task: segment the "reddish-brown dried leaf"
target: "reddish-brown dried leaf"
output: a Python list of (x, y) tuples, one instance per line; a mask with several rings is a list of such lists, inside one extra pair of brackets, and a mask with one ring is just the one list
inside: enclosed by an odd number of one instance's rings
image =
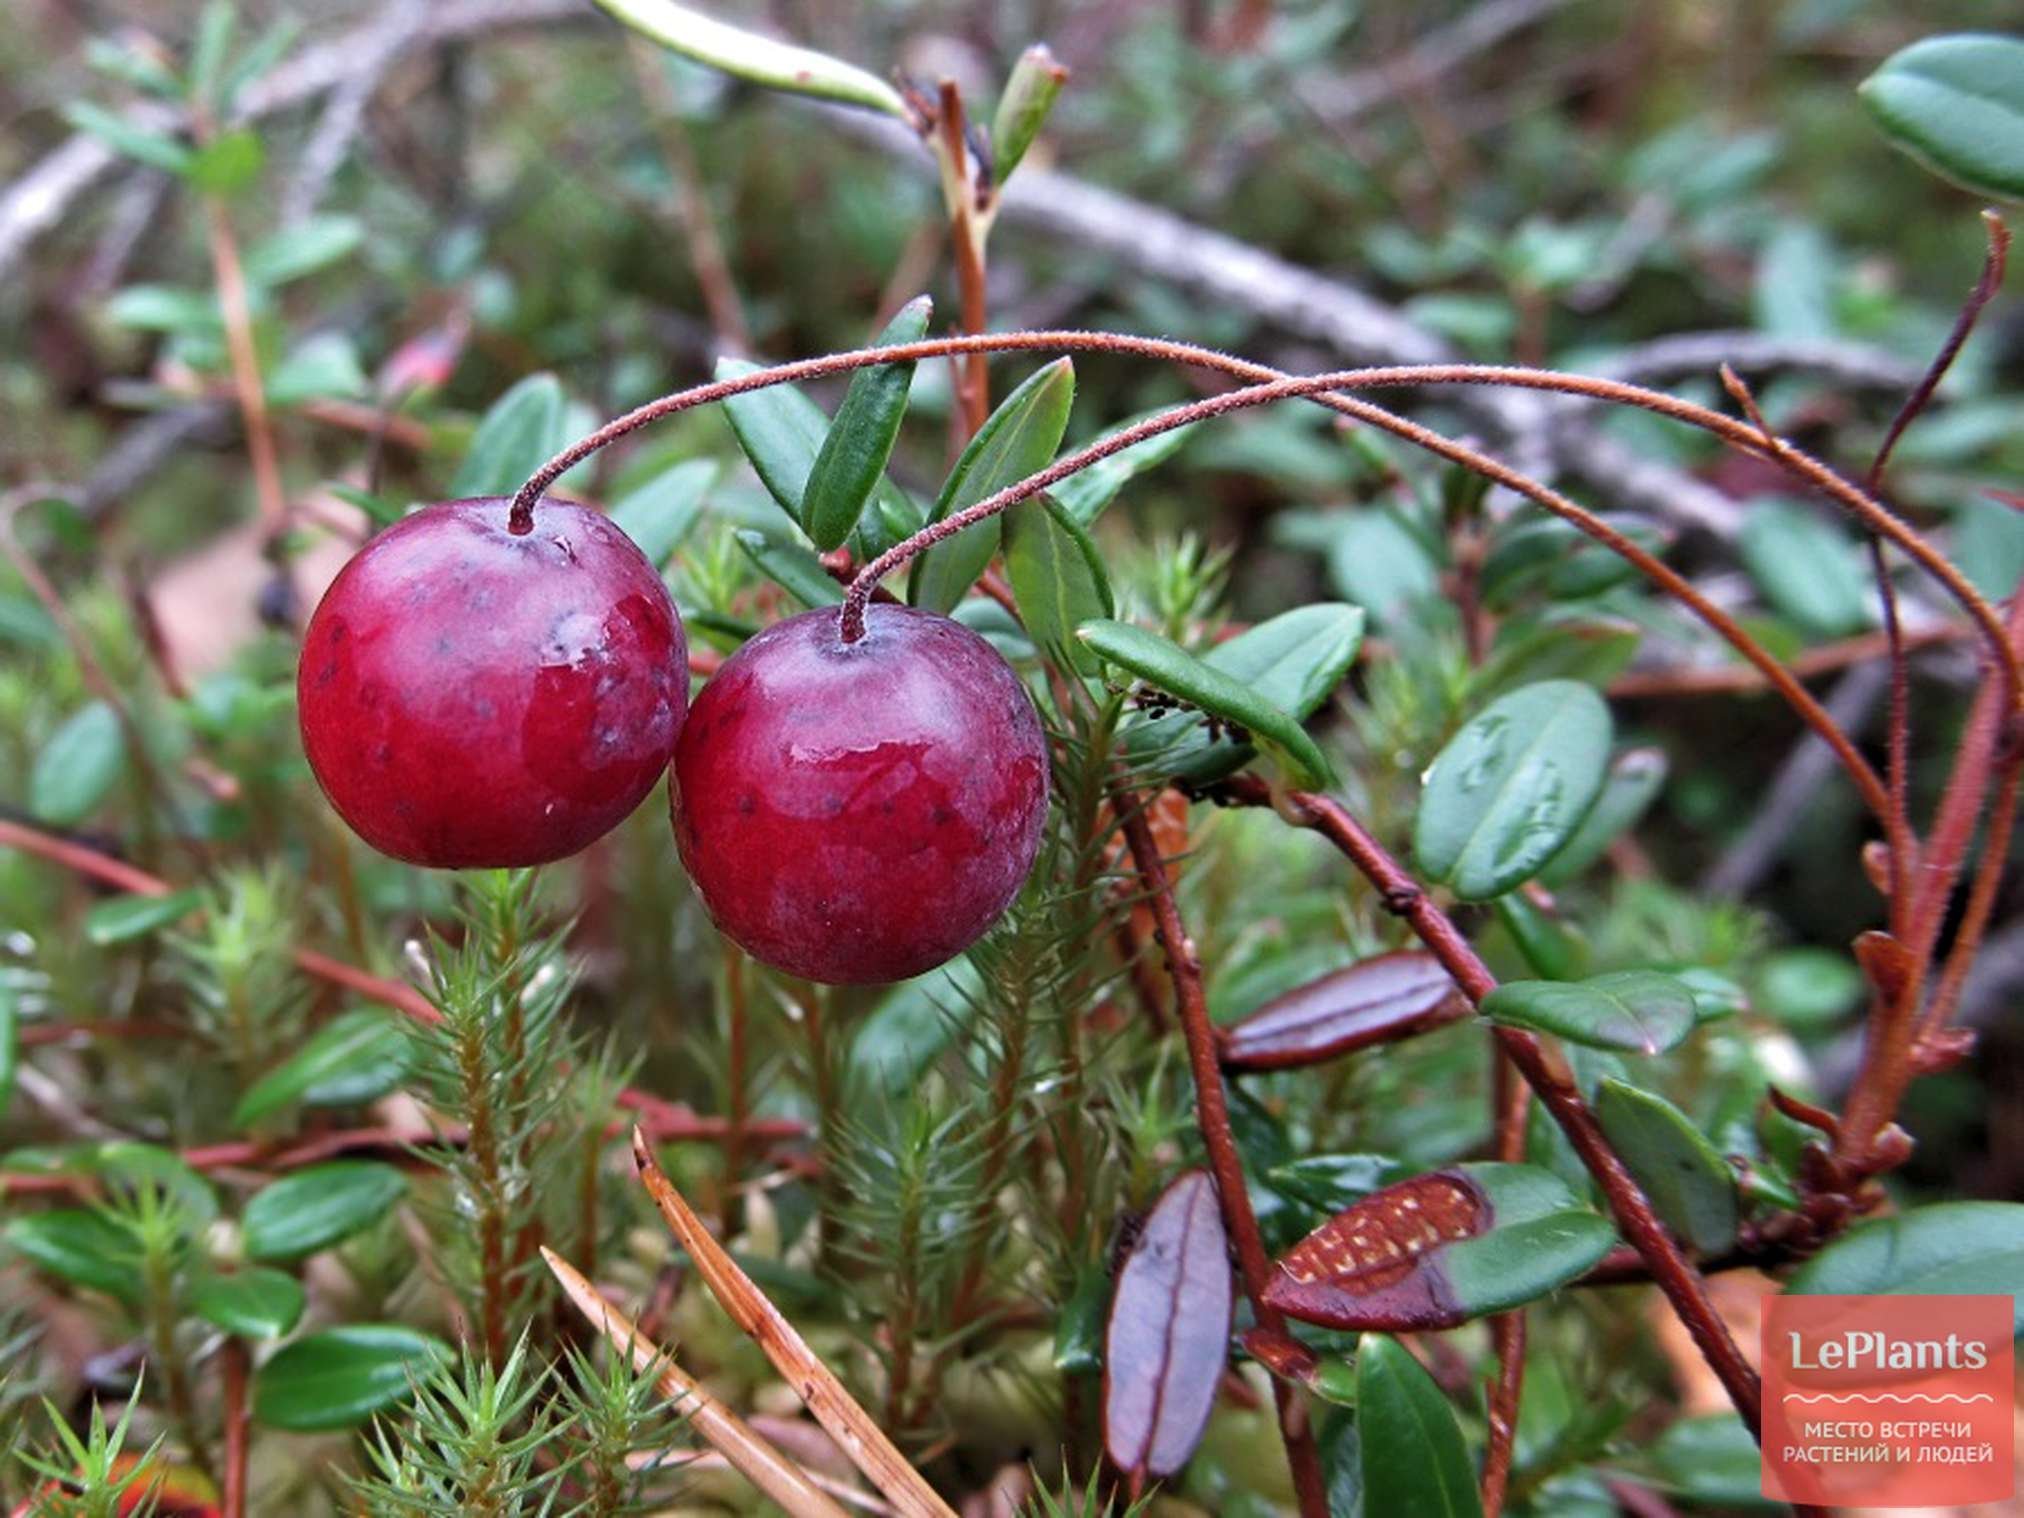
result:
[(1324, 1224), (1281, 1259), (1264, 1294), (1265, 1303), (1304, 1321), (1340, 1328), (1425, 1329), (1452, 1325), (1468, 1315), (1453, 1299), (1437, 1261), (1426, 1257), (1444, 1245), (1483, 1233), (1491, 1223), (1491, 1207), (1482, 1189), (1466, 1175), (1445, 1170), (1415, 1177), (1372, 1194)]
[(1376, 956), (1325, 976), (1278, 997), (1227, 1030), (1222, 1045), (1222, 1064), (1232, 1071), (1277, 1069), (1315, 1064), (1370, 1045), (1400, 1040), (1468, 1016), (1469, 1005), (1457, 986), (1432, 955), (1417, 951), (1400, 951)]
[(1234, 1302), (1227, 1242), (1212, 1181), (1206, 1171), (1192, 1171), (1173, 1183), (1155, 1204), (1119, 1273), (1106, 1335), (1104, 1378), (1104, 1436), (1106, 1453), (1118, 1469), (1137, 1479), (1169, 1476), (1187, 1462), (1205, 1428), (1226, 1362)]

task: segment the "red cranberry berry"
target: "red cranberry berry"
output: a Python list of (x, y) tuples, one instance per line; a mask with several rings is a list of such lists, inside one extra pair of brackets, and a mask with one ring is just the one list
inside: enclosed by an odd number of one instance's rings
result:
[(623, 821), (665, 771), (687, 707), (688, 679), (685, 633), (656, 569), (622, 531), (594, 510), (543, 500), (524, 534), (510, 531), (507, 499), (446, 501), (423, 509), (375, 536), (340, 572), (312, 616), (303, 641), (298, 674), (299, 721), (307, 757), (332, 806), (361, 837), (386, 854), (421, 865), (449, 868), (531, 866), (573, 854)]
[(873, 604), (858, 641), (842, 641), (837, 607), (807, 612), (769, 627), (728, 658), (699, 695), (677, 746), (671, 792), (675, 838), (694, 885), (718, 928), (757, 958), (789, 973), (827, 983), (890, 982), (922, 973), (969, 947), (1004, 912), (1031, 869), (1045, 824), (1049, 772), (1045, 736), (1031, 700), (1009, 665), (982, 638), (948, 617), (892, 604)]

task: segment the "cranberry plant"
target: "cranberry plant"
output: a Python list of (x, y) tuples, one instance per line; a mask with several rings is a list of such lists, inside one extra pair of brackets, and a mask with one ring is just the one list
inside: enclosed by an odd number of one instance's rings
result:
[[(334, 92), (285, 207), (268, 215), (269, 112), (316, 56), (209, 5), (181, 50), (137, 35), (99, 42), (92, 61), (144, 101), (74, 108), (79, 157), (107, 150), (199, 219), (206, 284), (127, 283), (104, 314), (156, 337), (146, 395), (234, 421), (258, 520), (219, 538), (265, 624), (204, 652), (100, 488), (24, 467), (7, 494), (0, 990), (6, 1501), (26, 1513), (548, 1512), (1549, 1514), (1757, 1506), (1754, 1302), (1768, 1293), (2019, 1292), (2024, 1213), (1927, 1163), (1976, 1152), (1944, 1116), (1986, 1092), (1970, 995), (2002, 910), (2023, 755), (2014, 439), (1976, 327), (2001, 290), (2009, 231), (1954, 202), (1946, 235), (1987, 248), (1966, 304), (1908, 318), (1891, 398), (1806, 381), (1881, 361), (1819, 337), (1821, 236), (1755, 195), (1740, 140), (1723, 191), (1665, 190), (1683, 246), (1730, 236), (1713, 201), (1755, 214), (1759, 321), (1666, 388), (1551, 331), (1668, 272), (1663, 256), (1571, 220), (1370, 241), (1401, 286), (1494, 276), (1504, 303), (1424, 290), (1414, 303), (1448, 337), (1294, 363), (1231, 356), (1220, 315), (1085, 298), (1087, 323), (997, 315), (990, 237), (1035, 157), (1069, 74), (1044, 46), (1013, 49), (987, 126), (958, 82), (881, 74), (663, 0), (605, 0), (596, 71), (628, 57), (651, 104), (716, 365), (647, 363), (621, 381), (569, 362), (571, 319), (544, 330), (564, 377), (522, 361), (503, 272), (451, 247), (370, 380), (353, 331), (282, 295), (362, 249), (364, 222), (316, 212), (363, 107)], [(843, 130), (925, 149), (940, 177), (913, 235), (885, 289), (820, 313), (831, 351), (761, 363), (746, 302), (760, 276), (725, 246), (691, 130), (666, 92), (726, 78), (799, 101), (790, 141)], [(1979, 114), (2023, 68), (2015, 42), (1971, 35), (1921, 42), (1878, 68), (1862, 96), (1890, 136), (1978, 195), (2024, 192), (2015, 115)], [(1204, 35), (1158, 32), (1146, 78), (1195, 42), (1211, 96), (1294, 64), (1304, 33), (1241, 5)], [(1643, 145), (1643, 195), (1708, 152), (1680, 134)], [(372, 71), (439, 25), (392, 11)], [(1814, 791), (1793, 883), (1760, 884)], [(1608, 462), (1576, 485), (1556, 448), (1578, 431)], [(513, 374), (459, 396), (471, 349)], [(1222, 493), (1248, 526), (1204, 531)]]

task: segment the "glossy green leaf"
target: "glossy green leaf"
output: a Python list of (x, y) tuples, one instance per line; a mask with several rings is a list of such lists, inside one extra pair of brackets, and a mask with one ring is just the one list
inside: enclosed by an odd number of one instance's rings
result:
[(1746, 518), (1737, 542), (1742, 561), (1767, 602), (1804, 632), (1817, 637), (1839, 637), (1859, 631), (1870, 624), (1873, 593), (1870, 577), (1852, 541), (1818, 512), (1797, 501), (1770, 499), (1755, 505)]
[(1686, 1115), (1660, 1095), (1607, 1077), (1600, 1082), (1594, 1101), (1595, 1117), (1664, 1222), (1689, 1247), (1705, 1257), (1719, 1254), (1735, 1242), (1741, 1217), (1735, 1172)]
[(1536, 873), (1541, 883), (1553, 889), (1580, 876), (1603, 855), (1611, 843), (1636, 825), (1662, 790), (1669, 769), (1664, 751), (1652, 747), (1624, 750), (1611, 761), (1599, 795), (1566, 842)]
[(246, 1090), (233, 1112), (233, 1126), (243, 1129), (294, 1103), (319, 1107), (353, 1105), (373, 1100), (397, 1086), (413, 1066), (416, 1051), (412, 1035), (395, 1015), (376, 1009), (359, 1009), (338, 1016), (302, 1045), (291, 1057), (258, 1079)]
[(1762, 1462), (1759, 1448), (1749, 1431), (1733, 1411), (1677, 1420), (1650, 1446), (1644, 1465), (1656, 1484), (1667, 1493), (1724, 1511), (1788, 1511), (1785, 1505), (1762, 1496)]
[(1367, 609), (1373, 620), (1382, 626), (1411, 618), (1416, 607), (1439, 593), (1440, 567), (1432, 547), (1394, 510), (1369, 507), (1342, 514), (1326, 550), (1331, 584), (1346, 599)]
[(967, 956), (960, 956), (945, 965), (892, 988), (861, 1021), (851, 1039), (846, 1071), (851, 1082), (874, 1092), (899, 1092), (911, 1089), (922, 1074), (948, 1046), (982, 992), (981, 976)]
[(29, 779), (29, 807), (39, 821), (53, 827), (69, 827), (88, 819), (122, 776), (127, 760), (126, 740), (120, 721), (110, 704), (94, 700), (78, 710), (53, 733), (36, 758)]
[(363, 396), (371, 387), (351, 337), (346, 333), (326, 332), (311, 336), (285, 356), (266, 376), (267, 399), (275, 407), (295, 406), (317, 399)]
[(1368, 1514), (1411, 1514), (1434, 1518), (1480, 1518), (1482, 1510), (1474, 1469), (1451, 1403), (1419, 1362), (1393, 1338), (1373, 1335), (1359, 1343), (1356, 1361), (1356, 1397), (1363, 1511)]
[(1058, 63), (1044, 43), (1027, 47), (1013, 67), (994, 114), (990, 134), (993, 174), (1000, 186), (1012, 175), (1041, 128), (1070, 73)]
[(1247, 736), (1285, 765), (1296, 784), (1311, 788), (1330, 784), (1330, 766), (1319, 748), (1289, 713), (1259, 695), (1255, 688), (1193, 656), (1161, 636), (1122, 622), (1099, 620), (1083, 624), (1077, 635), (1104, 660), (1127, 670), (1215, 716), (1243, 728)]
[(121, 895), (96, 904), (86, 916), (85, 937), (94, 945), (109, 946), (144, 936), (201, 908), (204, 902), (204, 894), (195, 888), (162, 895)]
[[(856, 371), (805, 480), (801, 503), (801, 520), (818, 550), (828, 551), (844, 544), (883, 475), (906, 411), (915, 365), (909, 362), (876, 365)], [(913, 342), (923, 337), (932, 315), (932, 301), (922, 295), (905, 304), (873, 344), (881, 347)]]
[(1755, 1004), (1790, 1028), (1816, 1032), (1832, 1025), (1856, 1010), (1867, 988), (1860, 969), (1849, 954), (1818, 947), (1805, 946), (1777, 951), (1764, 959), (1754, 980)]
[(1672, 977), (1651, 970), (1609, 972), (1578, 982), (1508, 981), (1485, 997), (1479, 1007), (1485, 1017), (1502, 1024), (1546, 1032), (1592, 1047), (1651, 1055), (1676, 1047), (1695, 1026), (1695, 999), (1690, 989)]
[(844, 589), (812, 552), (800, 544), (770, 537), (763, 533), (749, 529), (739, 531), (736, 536), (739, 547), (760, 571), (787, 590), (805, 607), (811, 608), (840, 603), (844, 598)]
[[(1114, 500), (1128, 482), (1169, 458), (1187, 442), (1198, 424), (1192, 423), (1147, 437), (1058, 482), (1049, 492), (1060, 506), (1081, 525), (1088, 528)], [(1137, 417), (1111, 431), (1120, 431), (1145, 417)]]
[(11, 1249), (38, 1268), (72, 1284), (91, 1288), (130, 1302), (139, 1300), (142, 1290), (138, 1241), (129, 1229), (103, 1212), (81, 1208), (63, 1208), (33, 1213), (10, 1220), (0, 1235)]
[[(1046, 467), (1054, 459), (1066, 429), (1074, 394), (1074, 369), (1065, 357), (1038, 370), (1002, 401), (968, 444), (944, 484), (928, 520), (934, 523), (992, 496)], [(999, 546), (1001, 517), (991, 517), (935, 545), (914, 561), (908, 593), (913, 604), (946, 613), (955, 607), (988, 565)]]
[(1610, 1221), (1587, 1208), (1570, 1186), (1548, 1170), (1529, 1164), (1482, 1162), (1454, 1167), (1479, 1185), (1489, 1200), (1492, 1226), (1484, 1233), (1449, 1245), (1441, 1255), (1453, 1299), (1472, 1316), (1505, 1311), (1540, 1299), (1590, 1270), (1617, 1241)]
[[(1280, 614), (1208, 649), (1201, 662), (1241, 683), (1294, 718), (1303, 721), (1317, 711), (1347, 676), (1360, 650), (1366, 619), (1361, 608), (1323, 601)], [(1237, 771), (1255, 755), (1253, 747), (1227, 734), (1212, 737), (1205, 719), (1194, 713), (1172, 712), (1133, 724), (1127, 740), (1135, 762), (1156, 762), (1162, 771), (1193, 784), (1205, 784)]]
[(2016, 1331), (2024, 1333), (2024, 1204), (1989, 1201), (1952, 1201), (1923, 1207), (1901, 1214), (1860, 1223), (1800, 1267), (1788, 1281), (1787, 1292), (1808, 1295), (1952, 1295), (2003, 1294), (2016, 1298)]
[(259, 1368), (253, 1386), (253, 1417), (268, 1427), (307, 1432), (349, 1428), (406, 1399), (412, 1387), (451, 1355), (448, 1346), (433, 1336), (393, 1324), (350, 1324), (317, 1332), (285, 1345)]
[(1580, 979), (1588, 967), (1590, 948), (1578, 928), (1541, 908), (1522, 891), (1513, 891), (1497, 898), (1492, 904), (1499, 922), (1535, 975), (1549, 981), (1570, 981)]
[(1975, 193), (2024, 201), (2024, 37), (1971, 33), (1928, 37), (1895, 53), (1859, 87), (1860, 96), (1888, 137), (1941, 174)]
[(535, 374), (519, 381), (489, 408), (478, 427), (464, 459), (451, 481), (449, 493), (453, 498), (512, 495), (566, 443), (566, 406), (561, 384), (552, 374)]
[[(802, 501), (807, 479), (827, 433), (830, 421), (818, 405), (793, 385), (778, 384), (729, 397), (723, 404), (735, 437), (762, 484), (796, 524), (804, 524)], [(761, 366), (743, 359), (721, 358), (716, 365), (715, 377), (719, 380), (738, 378), (757, 372)]]
[(1005, 566), (1026, 631), (1039, 648), (1062, 650), (1076, 670), (1090, 676), (1098, 672), (1098, 659), (1074, 634), (1084, 621), (1112, 616), (1115, 609), (1108, 578), (1098, 549), (1085, 530), (1045, 494), (1012, 508), (1005, 523)]
[(293, 1276), (274, 1268), (254, 1266), (227, 1274), (201, 1273), (190, 1286), (189, 1307), (194, 1313), (224, 1331), (252, 1340), (281, 1338), (292, 1331), (301, 1318), (306, 1299), (303, 1287)]
[(689, 533), (702, 513), (704, 498), (720, 471), (716, 459), (686, 459), (662, 470), (618, 499), (610, 509), (610, 519), (636, 544), (651, 563), (661, 567)]
[(216, 338), (222, 335), (222, 317), (216, 299), (211, 293), (158, 285), (132, 285), (120, 291), (104, 304), (105, 317), (114, 324), (138, 330), (178, 334), (198, 338)]
[(1463, 900), (1480, 901), (1500, 895), (1526, 880), (1564, 845), (1600, 791), (1613, 731), (1608, 707), (1591, 686), (1566, 680), (1533, 684), (1499, 698), (1464, 726), (1442, 750), (1427, 772), (1414, 832), (1414, 855), (1423, 874), (1448, 886)]
[(160, 132), (136, 124), (118, 114), (88, 102), (72, 101), (62, 108), (62, 116), (72, 127), (96, 137), (121, 154), (147, 166), (180, 175), (187, 173), (195, 154), (188, 145)]
[(241, 1222), (247, 1257), (266, 1262), (294, 1260), (340, 1241), (378, 1221), (407, 1191), (407, 1180), (398, 1169), (381, 1162), (346, 1160), (309, 1167), (267, 1185), (247, 1203)]
[(668, 0), (596, 0), (614, 18), (674, 52), (747, 81), (765, 87), (871, 109), (908, 121), (909, 113), (899, 93), (878, 76), (823, 53), (729, 25), (703, 11)]
[(1057, 1314), (1053, 1358), (1054, 1368), (1068, 1375), (1091, 1374), (1101, 1369), (1104, 1331), (1111, 1286), (1109, 1274), (1100, 1268), (1085, 1267), (1077, 1276), (1076, 1282)]
[(365, 243), (365, 225), (357, 217), (345, 215), (316, 215), (251, 245), (244, 256), (244, 276), (251, 284), (272, 288), (320, 271), (346, 259)]

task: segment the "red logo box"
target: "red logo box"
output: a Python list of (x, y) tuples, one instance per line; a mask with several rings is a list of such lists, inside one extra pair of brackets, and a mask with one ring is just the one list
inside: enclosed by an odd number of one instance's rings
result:
[(1962, 1505), (2002, 1500), (2015, 1493), (2013, 1299), (2008, 1296), (1899, 1296), (1781, 1296), (1769, 1299), (1761, 1330), (1764, 1389), (1762, 1493), (1792, 1503), (1872, 1507)]

